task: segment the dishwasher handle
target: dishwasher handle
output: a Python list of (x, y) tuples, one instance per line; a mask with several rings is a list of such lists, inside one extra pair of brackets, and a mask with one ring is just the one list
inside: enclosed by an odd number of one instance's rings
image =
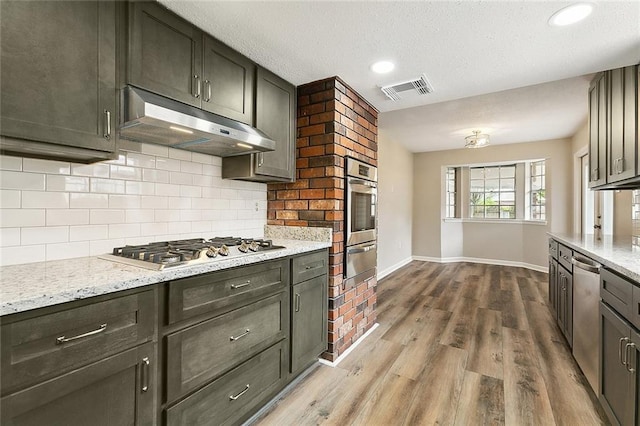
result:
[(583, 259), (579, 259), (574, 256), (571, 259), (571, 263), (575, 266), (579, 268), (587, 271), (592, 273), (599, 274), (600, 272), (601, 266), (599, 263), (591, 261), (593, 263), (588, 263), (581, 261)]

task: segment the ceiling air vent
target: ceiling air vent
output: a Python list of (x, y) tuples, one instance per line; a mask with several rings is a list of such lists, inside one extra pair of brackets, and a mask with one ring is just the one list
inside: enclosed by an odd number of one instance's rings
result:
[(381, 87), (381, 89), (386, 96), (392, 100), (397, 101), (404, 97), (400, 95), (400, 93), (410, 91), (410, 93), (416, 93), (419, 95), (424, 95), (433, 92), (433, 88), (423, 73), (419, 78)]

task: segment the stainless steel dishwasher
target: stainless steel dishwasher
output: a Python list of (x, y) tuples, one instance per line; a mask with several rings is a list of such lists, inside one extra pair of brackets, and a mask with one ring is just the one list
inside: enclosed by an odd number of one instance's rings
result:
[(600, 264), (590, 259), (574, 253), (571, 261), (574, 266), (573, 279), (573, 354), (596, 395), (599, 395), (599, 370), (600, 362), (599, 349), (600, 345), (599, 320), (600, 278)]

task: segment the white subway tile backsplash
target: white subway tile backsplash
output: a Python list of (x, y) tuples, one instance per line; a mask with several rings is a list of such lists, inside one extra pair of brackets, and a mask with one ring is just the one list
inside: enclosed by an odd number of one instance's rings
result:
[(0, 246), (4, 247), (9, 246), (20, 246), (20, 234), (21, 228), (0, 228)]
[(135, 184), (137, 182), (129, 182), (122, 180), (111, 179), (91, 178), (90, 187), (92, 193), (122, 194), (126, 193), (125, 192), (125, 184), (131, 183)]
[(84, 176), (105, 178), (109, 178), (110, 168), (109, 164), (103, 163), (96, 163), (87, 165), (83, 164), (71, 164), (71, 174), (78, 176)]
[(191, 161), (192, 155), (193, 154), (189, 151), (181, 150), (173, 148), (169, 148), (168, 152), (169, 158), (181, 160)]
[(125, 210), (121, 209), (114, 210), (110, 209), (98, 209), (90, 211), (90, 224), (117, 224), (125, 222)]
[(34, 245), (41, 244), (67, 242), (69, 239), (69, 226), (58, 226), (56, 227), (23, 227), (21, 230), (21, 245)]
[(5, 170), (20, 171), (22, 170), (23, 158), (19, 157), (8, 156), (0, 155), (0, 170)]
[(0, 252), (0, 265), (111, 253), (114, 247), (184, 238), (211, 237), (215, 235), (235, 235), (261, 237), (266, 219), (266, 184), (221, 180), (221, 158), (161, 146), (121, 141), (121, 152), (117, 159), (89, 165), (6, 156), (0, 156), (0, 222), (0, 246), (12, 249)]
[(121, 238), (140, 237), (140, 224), (109, 224), (109, 238)]
[(0, 190), (0, 208), (21, 208), (21, 191), (17, 190)]
[(121, 179), (132, 180), (137, 181), (142, 180), (142, 168), (120, 165), (110, 165), (110, 177), (113, 179)]
[(147, 209), (143, 210), (137, 209), (128, 209), (125, 213), (125, 219), (126, 223), (138, 223), (149, 222), (154, 220), (155, 213), (153, 209)]
[(108, 207), (111, 209), (137, 209), (141, 207), (141, 196), (137, 195), (109, 195), (109, 203)]
[(108, 229), (109, 225), (83, 225), (79, 226), (69, 226), (69, 242), (80, 241), (86, 241), (108, 239)]
[(40, 226), (45, 226), (45, 209), (27, 209), (23, 208), (19, 209), (8, 209), (2, 208), (0, 211), (0, 227), (5, 228)]
[(23, 161), (23, 171), (28, 172), (34, 172), (50, 174), (54, 174), (69, 175), (70, 171), (71, 164), (69, 162), (65, 162), (45, 160), (38, 159), (24, 158)]
[(36, 246), (24, 246), (6, 247), (0, 248), (0, 265), (8, 265), (21, 264), (45, 261), (46, 259), (46, 245), (38, 245)]
[(64, 192), (54, 192), (32, 191), (22, 191), (22, 199), (21, 208), (69, 208), (70, 203), (69, 198), (70, 200), (69, 194)]
[(57, 175), (46, 175), (46, 190), (49, 191), (74, 192), (90, 192), (90, 178), (86, 177)]
[(154, 169), (156, 166), (156, 161), (155, 156), (136, 153), (128, 153), (126, 157), (126, 165), (130, 166), (134, 166), (136, 167)]
[(77, 193), (76, 193), (70, 193), (70, 209), (83, 208), (109, 208), (109, 196), (106, 194)]
[(169, 171), (165, 170), (151, 169), (143, 169), (142, 180), (146, 182), (169, 183)]
[(150, 195), (155, 195), (155, 183), (149, 182), (144, 182), (126, 181), (126, 194)]
[(46, 225), (49, 226), (72, 225), (84, 225), (89, 224), (90, 216), (90, 209), (46, 209)]
[(43, 174), (19, 172), (20, 171), (0, 171), (0, 189), (34, 190), (45, 191), (45, 175)]
[(90, 245), (88, 241), (83, 242), (72, 242), (52, 244), (46, 244), (46, 260), (57, 260), (89, 256)]

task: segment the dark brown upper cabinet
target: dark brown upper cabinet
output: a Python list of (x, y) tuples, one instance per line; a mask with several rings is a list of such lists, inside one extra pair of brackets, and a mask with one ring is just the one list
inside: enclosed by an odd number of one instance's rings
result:
[(0, 131), (2, 135), (2, 153), (34, 157), (70, 159), (85, 162), (99, 161), (112, 158), (116, 150), (117, 100), (116, 79), (117, 21), (119, 5), (112, 1), (89, 2), (67, 1), (2, 1), (0, 5), (1, 27), (1, 72)]
[(253, 87), (255, 67), (254, 63), (220, 42), (209, 36), (196, 27), (154, 2), (135, 2), (130, 5), (129, 73), (128, 83), (199, 108), (249, 124), (253, 122)]

